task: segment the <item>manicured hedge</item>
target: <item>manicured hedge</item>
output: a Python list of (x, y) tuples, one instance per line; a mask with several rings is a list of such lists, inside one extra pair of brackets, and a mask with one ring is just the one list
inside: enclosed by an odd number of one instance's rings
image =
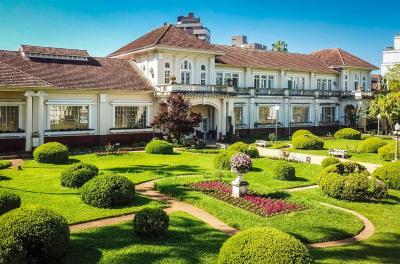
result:
[(297, 239), (292, 236), (277, 229), (269, 227), (262, 228), (253, 228), (242, 231), (228, 239), (223, 245), (220, 250), (218, 258), (218, 264), (245, 264), (287, 263), (306, 264), (313, 263), (313, 260), (307, 248)]
[(80, 163), (73, 165), (61, 172), (61, 185), (65, 187), (75, 188), (79, 188), (85, 184), (88, 181), (94, 177), (97, 176), (99, 171), (97, 167), (93, 165), (83, 163)]
[(249, 147), (245, 154), (246, 154), (251, 158), (258, 158), (260, 156), (259, 153), (259, 152), (256, 146), (253, 145), (249, 145)]
[(394, 189), (400, 190), (400, 163), (399, 161), (397, 162), (389, 163), (382, 166), (378, 168), (373, 172), (373, 176), (374, 176), (381, 180), (388, 185), (389, 188)]
[(299, 136), (306, 135), (306, 134), (309, 135), (313, 135), (313, 133), (308, 130), (302, 129), (295, 131), (292, 135), (292, 139), (293, 139)]
[(4, 160), (0, 160), (0, 170), (3, 169), (5, 169), (11, 167), (12, 163), (10, 161)]
[(367, 171), (366, 167), (356, 162), (346, 161), (347, 162), (343, 162), (328, 166), (322, 171), (320, 175), (322, 175), (332, 173), (336, 173), (342, 175), (347, 175), (355, 173), (363, 172), (367, 172)]
[(341, 163), (341, 162), (338, 158), (334, 157), (328, 157), (324, 159), (323, 159), (321, 163), (321, 167), (324, 168), (328, 167), (329, 166)]
[(392, 142), (378, 149), (378, 155), (380, 158), (381, 159), (386, 161), (390, 161), (394, 160), (395, 156), (395, 149), (396, 145), (395, 142)]
[(361, 133), (358, 131), (354, 129), (350, 128), (345, 128), (338, 130), (334, 135), (335, 138), (340, 139), (345, 139), (360, 140), (361, 138)]
[(256, 158), (259, 157), (259, 152), (256, 146), (247, 144), (243, 142), (236, 142), (227, 148), (228, 151), (232, 151), (244, 153), (248, 155), (252, 158)]
[(69, 227), (66, 219), (60, 215), (55, 213), (51, 210), (39, 207), (31, 208), (19, 208), (11, 211), (5, 214), (0, 217), (0, 263), (59, 263), (61, 258), (67, 251), (69, 239)]
[(136, 213), (133, 222), (133, 227), (135, 232), (141, 236), (146, 237), (159, 237), (165, 235), (168, 229), (169, 225), (169, 218), (165, 211), (160, 208), (146, 208)]
[(149, 154), (173, 154), (173, 145), (163, 140), (155, 140), (157, 139), (153, 140), (148, 143), (147, 144), (145, 148), (145, 152)]
[(324, 141), (320, 138), (317, 136), (310, 134), (306, 134), (304, 135), (300, 135), (292, 139), (293, 148), (298, 149), (315, 150), (319, 149), (323, 149), (324, 145)]
[(229, 170), (230, 168), (230, 161), (231, 157), (237, 153), (239, 153), (235, 151), (222, 151), (222, 152), (216, 155), (213, 161), (214, 167), (217, 169), (225, 170)]
[(1, 215), (7, 212), (16, 208), (19, 208), (21, 204), (21, 200), (19, 196), (10, 192), (0, 189), (0, 215)]
[(36, 148), (33, 153), (34, 157), (35, 160), (40, 163), (61, 164), (63, 164), (68, 163), (69, 157), (69, 152), (68, 148), (64, 145), (60, 143), (56, 142), (50, 142), (41, 145)]
[(273, 176), (275, 179), (289, 181), (294, 180), (296, 176), (295, 175), (295, 167), (288, 162), (282, 161), (284, 162), (278, 162), (273, 169)]
[(104, 176), (98, 176), (93, 178), (83, 185), (82, 189), (81, 198), (83, 202), (87, 204), (95, 207), (104, 208), (110, 208), (118, 206), (122, 206), (127, 205), (133, 202), (135, 193), (135, 187), (133, 183), (127, 178), (122, 176), (116, 175), (106, 175)]
[(386, 145), (387, 143), (387, 142), (379, 138), (375, 137), (371, 137), (371, 138), (366, 139), (359, 144), (358, 143), (357, 150), (358, 152), (371, 153), (377, 153), (379, 148), (380, 148)]

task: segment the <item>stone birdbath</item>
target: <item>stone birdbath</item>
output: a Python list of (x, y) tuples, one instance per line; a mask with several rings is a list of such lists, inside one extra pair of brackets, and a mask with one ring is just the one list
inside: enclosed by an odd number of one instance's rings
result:
[(244, 174), (248, 172), (251, 168), (252, 166), (252, 162), (251, 158), (247, 155), (243, 153), (238, 153), (233, 156), (230, 160), (231, 171), (233, 171), (238, 176), (231, 182), (232, 186), (232, 197), (239, 198), (245, 195), (246, 194), (249, 183), (243, 180), (243, 178)]

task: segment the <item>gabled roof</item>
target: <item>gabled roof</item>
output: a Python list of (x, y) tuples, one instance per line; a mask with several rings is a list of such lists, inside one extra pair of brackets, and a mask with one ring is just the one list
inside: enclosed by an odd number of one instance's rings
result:
[(0, 51), (0, 86), (42, 87), (46, 88), (69, 89), (118, 90), (141, 91), (150, 91), (154, 90), (152, 85), (137, 67), (128, 61), (108, 58), (99, 58), (89, 57), (87, 61), (75, 61), (35, 58), (29, 58), (16, 51)]
[(206, 42), (201, 40), (194, 36), (170, 24), (158, 28), (146, 34), (121, 48), (109, 55), (111, 57), (147, 48), (160, 46), (161, 47), (179, 48), (199, 50), (205, 50), (218, 53), (220, 51), (214, 46)]
[(90, 57), (87, 51), (86, 50), (72, 49), (63, 48), (45, 47), (39, 46), (25, 45), (21, 45), (21, 50), (25, 53), (43, 54), (65, 56)]
[(310, 54), (319, 56), (321, 59), (325, 61), (325, 63), (332, 67), (349, 67), (362, 68), (374, 70), (379, 69), (379, 68), (352, 54), (339, 48), (332, 48), (328, 49), (324, 49), (316, 51)]
[(260, 50), (245, 48), (228, 46), (216, 45), (216, 47), (224, 52), (224, 55), (218, 56), (216, 62), (219, 63), (236, 66), (247, 67), (247, 66), (281, 70), (287, 70), (311, 72), (328, 73), (338, 73), (321, 60), (318, 56), (306, 54), (290, 53), (271, 51)]

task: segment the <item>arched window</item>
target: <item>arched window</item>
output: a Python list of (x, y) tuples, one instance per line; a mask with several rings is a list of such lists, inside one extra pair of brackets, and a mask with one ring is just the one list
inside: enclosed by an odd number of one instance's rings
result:
[(167, 61), (164, 65), (164, 82), (165, 84), (169, 84), (170, 82), (170, 63), (168, 62)]
[(181, 63), (180, 67), (181, 73), (181, 84), (189, 84), (191, 83), (192, 65), (190, 61), (188, 60), (183, 60)]
[(201, 85), (205, 85), (206, 83), (206, 67), (205, 65), (201, 65), (200, 81)]

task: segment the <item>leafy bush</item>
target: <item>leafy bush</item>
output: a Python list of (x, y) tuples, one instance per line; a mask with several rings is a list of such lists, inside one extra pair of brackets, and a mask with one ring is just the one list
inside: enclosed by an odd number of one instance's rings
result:
[(31, 208), (19, 208), (11, 211), (5, 214), (0, 217), (0, 263), (58, 263), (61, 257), (66, 253), (69, 240), (69, 227), (66, 219), (60, 215), (55, 213), (51, 210), (39, 207)]
[(340, 174), (345, 176), (350, 174), (363, 172), (367, 172), (367, 171), (366, 167), (356, 162), (346, 161), (347, 162), (342, 162), (337, 164), (331, 165), (327, 167), (321, 172), (321, 176), (325, 174), (334, 173)]
[(123, 206), (132, 203), (134, 199), (135, 191), (135, 187), (133, 183), (127, 178), (122, 176), (116, 175), (107, 175), (105, 176), (99, 176), (92, 179), (83, 185), (82, 189), (81, 198), (83, 202), (92, 206), (96, 207), (105, 208), (109, 208), (117, 206)]
[(269, 227), (262, 228), (252, 228), (242, 231), (228, 239), (223, 245), (220, 250), (218, 258), (218, 264), (232, 264), (249, 263), (253, 264), (276, 263), (289, 263), (306, 264), (313, 263), (313, 260), (307, 248), (297, 239), (292, 236), (277, 229)]
[(304, 149), (308, 150), (313, 149), (323, 149), (324, 145), (324, 141), (318, 137), (314, 135), (310, 134), (306, 134), (304, 135), (300, 135), (294, 138), (293, 137), (292, 143), (294, 148), (297, 149)]
[(372, 198), (377, 199), (381, 199), (386, 197), (388, 193), (388, 185), (381, 181), (375, 177), (373, 177), (370, 179), (369, 192)]
[(153, 140), (148, 143), (147, 144), (145, 148), (145, 152), (149, 154), (173, 154), (173, 145), (163, 140), (155, 140), (157, 139)]
[(392, 162), (394, 163), (389, 163), (382, 166), (378, 168), (373, 172), (373, 176), (374, 176), (381, 180), (386, 184), (387, 184), (389, 188), (394, 189), (400, 190), (400, 162)]
[(239, 152), (249, 155), (251, 158), (255, 158), (259, 157), (259, 152), (256, 146), (247, 144), (243, 142), (236, 142), (227, 148), (228, 151), (232, 151)]
[(213, 161), (215, 169), (222, 169), (229, 170), (230, 168), (230, 161), (231, 157), (237, 153), (236, 151), (222, 151), (222, 152), (216, 155)]
[(79, 188), (88, 181), (94, 177), (97, 176), (99, 171), (97, 167), (93, 165), (82, 163), (80, 163), (73, 165), (61, 172), (61, 185), (65, 187), (75, 188)]
[(295, 131), (292, 135), (292, 139), (293, 139), (299, 136), (308, 135), (312, 135), (314, 134), (309, 131), (309, 130), (302, 129)]
[(276, 165), (273, 169), (273, 176), (275, 179), (282, 180), (290, 181), (295, 179), (295, 167), (293, 166), (288, 162), (282, 161), (284, 162), (278, 162)]
[(135, 232), (140, 235), (146, 237), (158, 237), (163, 235), (167, 232), (169, 225), (169, 218), (165, 211), (159, 208), (146, 208), (136, 213), (133, 222), (133, 227)]
[(6, 191), (0, 189), (0, 215), (1, 215), (13, 209), (20, 207), (21, 203), (21, 200), (19, 196), (10, 192)]
[(341, 194), (341, 198), (346, 200), (353, 201), (359, 201), (364, 200), (370, 196), (369, 193), (369, 185), (368, 174), (366, 173), (354, 173), (348, 175), (344, 177), (344, 184), (343, 189)]
[(345, 128), (338, 130), (334, 135), (335, 139), (345, 139), (360, 140), (361, 138), (361, 133), (358, 131), (354, 129), (350, 128)]
[(12, 163), (10, 161), (4, 160), (0, 160), (0, 170), (3, 169), (5, 169), (11, 167)]
[(378, 155), (381, 159), (386, 161), (390, 161), (394, 160), (395, 156), (395, 149), (396, 145), (395, 142), (392, 142), (378, 149)]
[(245, 154), (246, 154), (251, 158), (258, 158), (260, 156), (259, 153), (259, 152), (256, 146), (250, 145), (248, 149)]
[(380, 148), (387, 144), (387, 142), (379, 138), (373, 137), (371, 137), (363, 141), (357, 146), (357, 150), (358, 152), (373, 153), (377, 153), (379, 148)]
[(64, 145), (60, 143), (56, 142), (48, 142), (50, 143), (43, 144), (39, 146), (34, 150), (33, 155), (35, 160), (40, 163), (60, 164), (64, 164), (68, 162), (69, 157), (69, 153), (68, 148)]
[(329, 166), (341, 163), (341, 162), (338, 158), (334, 157), (328, 157), (324, 159), (323, 159), (321, 163), (321, 167), (324, 168), (328, 167)]

